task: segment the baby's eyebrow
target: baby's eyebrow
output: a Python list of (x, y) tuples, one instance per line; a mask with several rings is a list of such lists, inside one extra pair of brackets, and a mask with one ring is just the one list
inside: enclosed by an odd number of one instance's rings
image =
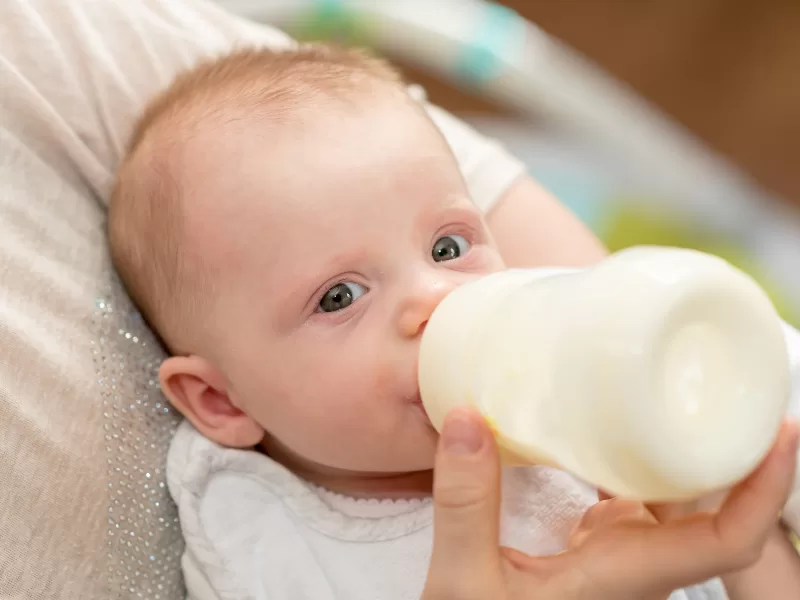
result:
[(459, 219), (474, 225), (482, 218), (482, 212), (467, 198), (459, 195), (453, 194), (448, 197), (448, 203), (440, 207), (435, 214), (436, 219)]
[(475, 207), (474, 203), (470, 200), (468, 196), (460, 193), (451, 193), (446, 195), (446, 207), (456, 207), (466, 205), (470, 207)]

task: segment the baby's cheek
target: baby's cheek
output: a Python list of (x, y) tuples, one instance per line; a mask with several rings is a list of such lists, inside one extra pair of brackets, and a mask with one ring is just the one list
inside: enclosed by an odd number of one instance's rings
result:
[(346, 353), (329, 362), (314, 372), (307, 373), (303, 387), (309, 392), (305, 395), (315, 411), (322, 414), (331, 413), (330, 418), (334, 420), (348, 418), (347, 414), (356, 411), (360, 415), (373, 404), (376, 396), (380, 391), (384, 377), (376, 371), (371, 361), (358, 360), (353, 356), (346, 358)]
[(385, 361), (385, 362), (376, 361), (372, 366), (373, 376), (371, 383), (375, 397), (393, 397), (399, 394), (406, 394), (413, 393), (416, 388), (416, 375), (411, 370), (396, 362)]
[(370, 385), (374, 388), (375, 392), (384, 392), (392, 387), (397, 378), (395, 370), (392, 366), (385, 364), (375, 364), (372, 369), (373, 375)]

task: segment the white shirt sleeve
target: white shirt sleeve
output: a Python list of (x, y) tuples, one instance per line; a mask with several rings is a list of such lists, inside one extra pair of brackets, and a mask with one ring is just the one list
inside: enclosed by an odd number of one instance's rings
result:
[(424, 90), (419, 86), (411, 85), (408, 92), (423, 105), (429, 116), (439, 129), (447, 141), (458, 162), (473, 201), (482, 212), (487, 213), (495, 204), (527, 170), (524, 163), (509, 153), (499, 141), (486, 137), (469, 125), (443, 109), (426, 101)]

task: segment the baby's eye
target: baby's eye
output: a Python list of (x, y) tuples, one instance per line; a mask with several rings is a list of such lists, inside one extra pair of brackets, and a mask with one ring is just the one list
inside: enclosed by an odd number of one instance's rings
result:
[(469, 242), (463, 237), (459, 235), (451, 234), (439, 238), (434, 245), (432, 251), (432, 258), (437, 262), (452, 260), (461, 256), (467, 252), (470, 248)]
[(334, 312), (344, 309), (351, 305), (354, 301), (366, 293), (367, 290), (359, 284), (352, 282), (343, 282), (335, 285), (326, 292), (319, 302), (318, 311), (327, 313)]

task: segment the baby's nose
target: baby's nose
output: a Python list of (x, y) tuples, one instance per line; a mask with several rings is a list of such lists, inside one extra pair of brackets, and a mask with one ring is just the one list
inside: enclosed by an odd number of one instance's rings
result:
[(410, 293), (402, 303), (398, 323), (402, 335), (408, 337), (414, 337), (422, 334), (433, 311), (444, 298), (448, 294), (457, 287), (457, 283), (449, 280), (437, 279), (420, 286)]

